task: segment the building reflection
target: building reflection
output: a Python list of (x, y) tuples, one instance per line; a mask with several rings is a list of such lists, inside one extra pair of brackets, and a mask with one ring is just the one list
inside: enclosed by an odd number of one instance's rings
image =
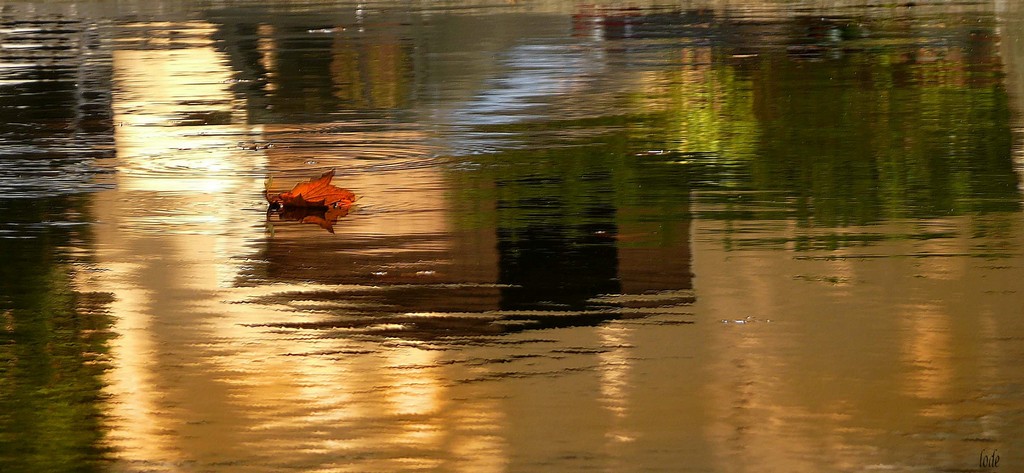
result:
[[(630, 288), (637, 293), (689, 289), (689, 253), (686, 247), (639, 244), (619, 249), (619, 241), (644, 227), (639, 208), (618, 209), (607, 199), (580, 207), (576, 201), (548, 208), (539, 228), (479, 226), (453, 217), (468, 203), (452, 201), (451, 192), (492, 196), (475, 201), (485, 221), (503, 221), (530, 205), (495, 197), (495, 189), (524, 183), (517, 175), (462, 181), (437, 163), (427, 132), (374, 119), (354, 124), (330, 119), (335, 108), (390, 108), (402, 103), (403, 95), (345, 88), (358, 81), (343, 75), (366, 65), (395, 74), (371, 72), (371, 83), (391, 91), (404, 90), (403, 48), (369, 44), (369, 53), (331, 37), (323, 46), (331, 55), (306, 57), (301, 74), (280, 57), (282, 26), (256, 25), (247, 46), (209, 40), (221, 31), (212, 25), (193, 22), (133, 26), (140, 36), (175, 38), (175, 48), (123, 48), (113, 54), (118, 190), (97, 195), (94, 206), (103, 221), (96, 231), (97, 265), (103, 269), (84, 282), (118, 294), (110, 309), (118, 315), (109, 379), (111, 444), (124, 460), (155, 467), (234, 457), (240, 467), (284, 464), (329, 467), (353, 451), (367, 452), (374, 468), (394, 469), (409, 464), (479, 471), (504, 469), (508, 439), (495, 427), (505, 422), (506, 410), (492, 385), (466, 400), (452, 401), (450, 379), (480, 375), (444, 368), (445, 355), (418, 345), (439, 337), (472, 337), (523, 328), (530, 324), (494, 325), (502, 313), (542, 308), (553, 312), (552, 320), (531, 326), (589, 325), (618, 315), (593, 299)], [(362, 194), (361, 212), (343, 218), (334, 237), (278, 222), (254, 225), (261, 213), (237, 210), (259, 206), (262, 175), (251, 171), (267, 169), (281, 179), (297, 178), (312, 162), (338, 168), (341, 184)], [(604, 359), (605, 405), (614, 416), (625, 416), (628, 363), (621, 348)], [(366, 344), (335, 335), (353, 328), (408, 342), (387, 348), (381, 356), (359, 356)], [(245, 87), (231, 68), (236, 54), (251, 58), (261, 74), (259, 92), (240, 101), (236, 92)], [(288, 91), (307, 90), (313, 83), (324, 84), (310, 95), (335, 101), (295, 110)], [(586, 319), (559, 318), (565, 309), (593, 311)], [(608, 332), (605, 344), (628, 343), (626, 333)], [(594, 190), (610, 184), (610, 174), (591, 179)], [(610, 441), (629, 442), (628, 429), (614, 431)], [(559, 259), (558, 272), (545, 274), (542, 267), (553, 258)], [(298, 112), (314, 117), (295, 126), (287, 119)], [(309, 314), (296, 324), (280, 308)], [(401, 458), (390, 457), (398, 446), (414, 454)], [(289, 458), (274, 458), (285, 449)]]
[[(461, 312), (481, 314), (502, 308), (499, 244), (493, 229), (461, 226), (452, 220), (451, 178), (431, 162), (424, 132), (372, 123), (362, 127), (322, 120), (312, 126), (275, 124), (271, 113), (265, 123), (252, 125), (227, 56), (210, 42), (213, 26), (194, 22), (133, 25), (139, 36), (175, 38), (175, 48), (120, 48), (113, 56), (117, 190), (97, 194), (92, 209), (103, 218), (95, 233), (97, 271), (81, 283), (117, 294), (109, 308), (117, 317), (106, 391), (110, 394), (108, 442), (122, 461), (158, 468), (231, 459), (239, 469), (298, 464), (313, 468), (346, 463), (350, 451), (365, 452), (373, 469), (396, 469), (410, 464), (480, 471), (504, 469), (506, 441), (496, 428), (505, 418), (500, 397), (485, 385), (480, 394), (458, 402), (450, 400), (450, 380), (460, 375), (441, 369), (443, 354), (413, 345), (388, 347), (383, 357), (359, 356), (364, 344), (336, 337), (294, 337), (283, 323), (278, 307), (321, 302), (319, 307), (364, 306), (354, 315), (388, 335), (388, 325), (410, 324), (374, 313), (433, 320), (420, 331), (404, 329), (392, 334), (412, 341), (444, 335), (475, 335), (494, 332), (493, 326), (445, 315)], [(294, 176), (307, 165), (309, 149), (345, 156), (323, 163), (342, 168), (343, 185), (364, 193), (363, 214), (345, 218), (336, 238), (319, 240), (300, 227), (277, 224), (269, 237), (258, 213), (243, 210), (261, 205), (262, 169), (280, 170), (279, 179)], [(585, 229), (600, 249), (595, 268), (600, 281), (573, 296), (577, 302), (610, 292), (620, 258), (615, 251), (616, 213), (607, 208), (594, 214), (601, 225)], [(272, 37), (253, 42), (269, 78), (288, 73), (275, 70), (273, 27), (256, 28)], [(328, 309), (306, 319), (333, 329), (344, 328), (353, 311)], [(438, 288), (458, 283), (455, 302), (437, 297)], [(624, 360), (609, 359), (609, 377), (617, 377)], [(335, 64), (349, 54), (332, 43)], [(269, 79), (267, 90), (280, 91), (289, 87)], [(551, 254), (528, 246), (516, 252)], [(395, 447), (414, 454), (392, 458)], [(250, 140), (275, 146), (249, 148)], [(476, 202), (494, 210), (494, 202)], [(686, 267), (686, 259), (671, 262)]]
[[(236, 429), (217, 429), (201, 426), (226, 416), (243, 415), (231, 401), (208, 348), (208, 340), (233, 336), (233, 324), (220, 318), (214, 303), (196, 294), (205, 291), (215, 292), (229, 284), (237, 265), (223, 259), (246, 247), (254, 232), (239, 209), (255, 196), (247, 192), (263, 180), (251, 171), (262, 168), (262, 156), (238, 148), (237, 142), (253, 132), (240, 118), (227, 84), (232, 75), (207, 38), (212, 30), (208, 24), (192, 23), (131, 24), (124, 31), (130, 40), (176, 46), (164, 48), (133, 48), (128, 45), (113, 52), (113, 104), (115, 127), (117, 190), (96, 194), (93, 206), (102, 223), (96, 228), (97, 265), (107, 271), (91, 275), (85, 283), (112, 291), (117, 296), (109, 308), (118, 316), (114, 328), (120, 336), (111, 342), (112, 364), (108, 374), (110, 444), (128, 461), (152, 465), (179, 465), (213, 451), (241, 452)], [(175, 435), (183, 431), (201, 432), (201, 436)], [(180, 381), (168, 383), (168, 375)]]
[[(296, 252), (296, 245), (310, 246), (301, 232), (278, 224), (261, 257), (265, 264), (257, 265), (244, 278), (328, 284), (388, 283), (388, 290), (360, 291), (359, 318), (346, 322), (355, 326), (380, 326), (391, 322), (398, 329), (432, 338), (446, 323), (449, 330), (480, 330), (484, 333), (523, 327), (526, 322), (499, 328), (480, 316), (453, 317), (460, 312), (549, 309), (593, 310), (595, 297), (622, 292), (618, 266), (623, 263), (641, 279), (628, 279), (638, 292), (689, 288), (688, 255), (685, 249), (660, 268), (646, 263), (653, 252), (675, 245), (638, 245), (621, 255), (617, 249), (619, 220), (632, 221), (632, 213), (621, 219), (610, 202), (592, 199), (613, 183), (611, 173), (588, 179), (591, 194), (571, 196), (574, 201), (558, 203), (559, 182), (567, 185), (577, 177), (565, 173), (539, 179), (557, 183), (552, 188), (535, 187), (528, 176), (501, 174), (468, 181), (447, 170), (429, 132), (363, 118), (356, 122), (336, 122), (335, 110), (358, 114), (383, 108), (384, 117), (413, 99), (410, 46), (423, 38), (349, 34), (352, 18), (341, 18), (331, 27), (310, 29), (311, 19), (300, 16), (291, 18), (265, 18), (266, 23), (225, 24), (216, 35), (233, 63), (246, 68), (240, 75), (260, 86), (236, 85), (252, 103), (267, 104), (255, 120), (264, 122), (262, 141), (275, 143), (266, 153), (269, 169), (286, 170), (301, 169), (311, 161), (340, 167), (336, 181), (364, 196), (359, 205), (373, 216), (350, 215), (336, 231), (345, 238), (317, 243), (327, 245)], [(389, 97), (370, 101), (319, 101), (315, 107), (301, 109), (306, 125), (277, 125), (297, 113), (294, 95), (303, 93), (319, 97)], [(476, 214), (499, 222), (497, 231), (452, 219), (465, 214), (465, 203), (452, 200), (453, 193), (476, 199)], [(302, 70), (282, 63), (278, 51), (295, 49), (300, 44), (311, 51)], [(592, 314), (573, 319), (560, 314), (544, 324), (596, 323), (615, 314)], [(482, 70), (514, 76), (519, 68), (533, 71), (535, 58), (514, 56), (524, 64), (508, 59), (504, 71)], [(494, 113), (480, 98), (467, 101), (467, 114)], [(307, 291), (302, 296), (330, 300), (350, 298), (352, 294)], [(437, 81), (448, 82), (445, 69), (429, 69), (422, 73)], [(436, 294), (440, 289), (429, 284), (459, 284), (443, 298)], [(344, 259), (326, 267), (320, 261), (322, 254), (335, 254)], [(381, 90), (353, 89), (361, 83)], [(494, 79), (494, 84), (509, 84), (515, 80)], [(444, 318), (415, 315), (441, 312)], [(511, 161), (538, 157), (508, 156)], [(389, 315), (384, 306), (402, 309)], [(533, 221), (528, 227), (519, 227), (519, 221)], [(545, 192), (532, 202), (525, 197)], [(394, 252), (408, 253), (397, 261)]]

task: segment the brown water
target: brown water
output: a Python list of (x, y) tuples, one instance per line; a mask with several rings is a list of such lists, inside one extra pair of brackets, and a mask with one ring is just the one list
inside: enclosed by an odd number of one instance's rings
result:
[[(584, 471), (1024, 471), (1024, 234), (1020, 116), (1024, 108), (1024, 13), (1009, 1), (867, 5), (862, 2), (701, 2), (628, 8), (577, 3), (64, 2), (0, 1), (0, 470), (149, 472)], [(336, 182), (361, 198), (329, 231), (267, 210), (264, 189), (280, 191), (334, 168)]]

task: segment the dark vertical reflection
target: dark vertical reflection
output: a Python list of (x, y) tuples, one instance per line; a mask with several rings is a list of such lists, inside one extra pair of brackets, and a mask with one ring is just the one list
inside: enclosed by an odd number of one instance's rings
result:
[(97, 177), (107, 171), (96, 166), (100, 159), (111, 157), (113, 140), (110, 101), (110, 70), (109, 51), (104, 51), (100, 35), (95, 25), (74, 20), (45, 20), (7, 19), (0, 15), (0, 65), (0, 144), (0, 197), (30, 198), (88, 191), (105, 187)]
[[(98, 471), (105, 452), (101, 446), (102, 375), (110, 318), (103, 307), (110, 296), (77, 292), (73, 283), (75, 259), (62, 246), (81, 237), (76, 230), (46, 228), (0, 237), (0, 253), (5, 257), (0, 269), (0, 472), (21, 472)], [(49, 220), (71, 208), (82, 209), (85, 199), (41, 199), (33, 201), (0, 200), (0, 210), (8, 222), (32, 223)]]
[(105, 171), (97, 163), (111, 155), (110, 63), (95, 25), (71, 19), (31, 19), (21, 15), (0, 13), (0, 98), (0, 344), (0, 472), (100, 471), (106, 452), (101, 445), (102, 380), (110, 318), (105, 309), (108, 295), (78, 292), (74, 280), (86, 250), (89, 195), (82, 193), (106, 187), (101, 178)]
[[(502, 289), (501, 308), (511, 310), (550, 309), (584, 309), (591, 305), (590, 300), (598, 295), (620, 293), (616, 240), (617, 228), (615, 223), (616, 209), (610, 202), (566, 202), (557, 189), (575, 176), (560, 176), (548, 181), (537, 177), (516, 181), (498, 181), (497, 187), (517, 197), (498, 201), (498, 218), (501, 222), (503, 212), (519, 212), (515, 226), (497, 228), (499, 263), (499, 283), (508, 286)], [(594, 180), (595, 185), (609, 185), (608, 178)]]
[[(620, 130), (599, 137), (578, 138), (574, 146), (509, 151), (496, 156), (494, 168), (480, 173), (494, 180), (499, 275), (502, 308), (512, 310), (566, 309), (580, 310), (604, 307), (602, 296), (627, 293), (636, 295), (691, 289), (689, 242), (689, 194), (694, 172), (675, 163), (684, 157), (674, 153), (652, 156), (637, 156), (635, 152), (663, 144)], [(557, 122), (551, 126), (571, 137), (571, 123)], [(605, 119), (591, 126), (615, 124), (619, 119)], [(517, 125), (493, 127), (507, 131), (517, 130)], [(578, 320), (559, 319), (564, 323), (582, 323)]]

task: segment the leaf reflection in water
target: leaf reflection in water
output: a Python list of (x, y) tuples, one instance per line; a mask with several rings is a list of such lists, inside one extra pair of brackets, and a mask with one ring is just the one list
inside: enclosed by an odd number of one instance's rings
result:
[[(275, 195), (267, 190), (266, 196), (270, 204), (268, 215), (276, 212), (281, 220), (297, 221), (304, 223), (316, 224), (330, 233), (334, 234), (333, 224), (340, 218), (345, 216), (356, 199), (355, 195), (349, 190), (339, 188), (330, 184), (335, 172), (333, 169), (324, 173), (318, 178), (301, 183), (295, 185), (291, 191)], [(272, 181), (268, 177), (267, 186)]]
[(333, 226), (340, 219), (348, 214), (351, 204), (346, 204), (341, 206), (329, 208), (325, 207), (295, 207), (287, 206), (280, 210), (272, 210), (268, 212), (268, 217), (273, 214), (277, 214), (280, 221), (297, 221), (301, 223), (315, 224), (332, 234), (335, 234)]

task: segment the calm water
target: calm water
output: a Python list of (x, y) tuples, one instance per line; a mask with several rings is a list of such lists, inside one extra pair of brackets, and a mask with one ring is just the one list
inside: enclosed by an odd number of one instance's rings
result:
[[(629, 8), (565, 2), (429, 3), (182, 2), (0, 2), (0, 472), (723, 471), (1024, 471), (1024, 233), (1021, 116), (1024, 112), (1024, 11), (1009, 1), (937, 2), (866, 7), (864, 2), (711, 1)], [(333, 223), (333, 234), (290, 215), (267, 214), (265, 188), (280, 192), (333, 167), (337, 183), (361, 196), (351, 212)]]

